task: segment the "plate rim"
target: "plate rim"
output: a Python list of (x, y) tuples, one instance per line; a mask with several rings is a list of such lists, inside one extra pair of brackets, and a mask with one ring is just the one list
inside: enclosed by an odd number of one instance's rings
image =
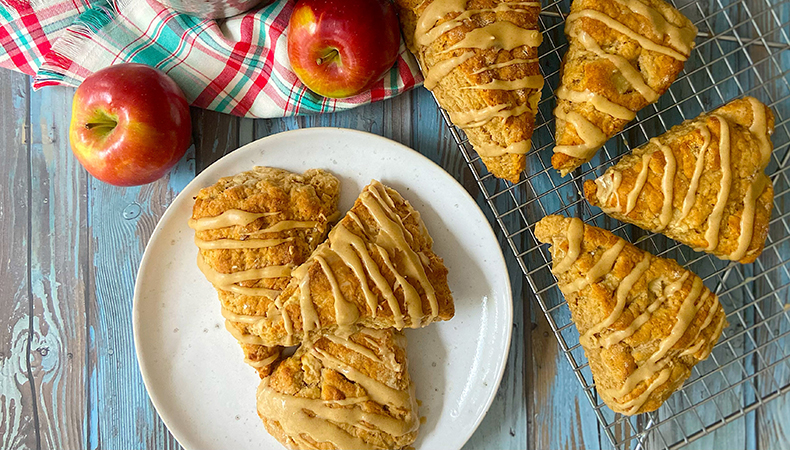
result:
[[(462, 194), (475, 206), (474, 210), (485, 225), (485, 232), (495, 243), (499, 243), (490, 221), (466, 188), (440, 165), (418, 151), (404, 144), (380, 135), (360, 130), (338, 127), (307, 127), (294, 129), (268, 135), (230, 151), (198, 173), (176, 196), (170, 203), (158, 221), (146, 244), (140, 263), (136, 272), (132, 306), (132, 322), (133, 340), (138, 370), (141, 375), (146, 392), (157, 415), (174, 439), (186, 450), (197, 450), (185, 445), (171, 426), (171, 421), (160, 412), (160, 405), (164, 404), (151, 389), (147, 366), (144, 361), (140, 340), (140, 301), (141, 290), (138, 280), (153, 251), (150, 244), (161, 234), (167, 219), (176, 212), (173, 206), (194, 189), (200, 179), (200, 175), (227, 158), (239, 158), (242, 153), (250, 152), (271, 138), (282, 138), (293, 135), (315, 133), (357, 134), (385, 142), (410, 152), (419, 159), (438, 170), (440, 176), (448, 180), (458, 188)], [(512, 343), (514, 312), (514, 302), (510, 275), (501, 246), (497, 245), (495, 254), (501, 262), (501, 266), (505, 269), (503, 275), (505, 279), (504, 294), (510, 301), (506, 311), (506, 337), (503, 355), (496, 367), (496, 382), (486, 398), (485, 405), (464, 437), (462, 447), (466, 444), (485, 418), (499, 390), (509, 358)]]

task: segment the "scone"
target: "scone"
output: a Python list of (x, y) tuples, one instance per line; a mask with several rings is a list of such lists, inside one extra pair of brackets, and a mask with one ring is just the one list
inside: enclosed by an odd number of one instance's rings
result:
[(745, 97), (675, 127), (624, 157), (595, 181), (587, 180), (584, 185), (585, 195), (592, 205), (598, 206), (611, 216), (653, 232), (658, 232), (701, 251), (706, 251), (722, 259), (751, 263), (762, 253), (768, 232), (773, 203), (773, 185), (764, 172), (773, 149), (770, 138), (774, 128), (774, 118), (769, 108), (754, 98)]
[(463, 129), (472, 145), (490, 172), (497, 177), (517, 182), (525, 166), (525, 154), (530, 150), (536, 115), (544, 80), (539, 68), (537, 48), (543, 40), (537, 26), (541, 3), (506, 0), (396, 0), (404, 36), (409, 49), (419, 60), (425, 79), (425, 87), (433, 92), (439, 103), (449, 114), (454, 124)]
[(404, 449), (414, 442), (420, 425), (413, 385), (408, 374), (405, 336), (393, 329), (383, 330), (363, 329), (345, 339), (333, 336), (323, 336), (312, 342), (306, 342), (290, 357), (282, 361), (270, 376), (262, 380), (257, 393), (257, 410), (268, 432), (289, 449)]
[(421, 327), (435, 321), (450, 319), (454, 314), (453, 298), (447, 283), (447, 270), (442, 261), (432, 250), (432, 240), (418, 212), (394, 190), (374, 180), (365, 188), (351, 209), (330, 232), (328, 240), (317, 248), (308, 261), (293, 272), (294, 278), (262, 318), (251, 327), (251, 332), (261, 337), (262, 342), (268, 346), (289, 345), (302, 341), (311, 334), (326, 333), (348, 335), (359, 326), (382, 329), (387, 328)]
[(697, 29), (684, 15), (663, 0), (574, 0), (566, 20), (565, 33), (569, 41), (569, 48), (563, 59), (560, 84), (557, 93), (555, 146), (551, 164), (564, 176), (591, 159), (607, 140), (622, 130), (627, 123), (634, 119), (636, 112), (655, 101), (666, 91), (682, 69), (694, 45)]
[(249, 327), (265, 314), (276, 297), (290, 282), (292, 269), (306, 261), (310, 254), (325, 238), (330, 227), (330, 222), (338, 217), (339, 180), (324, 170), (309, 170), (302, 175), (275, 168), (256, 167), (252, 170), (220, 179), (217, 183), (200, 191), (196, 197), (192, 217), (188, 224), (195, 230), (195, 243), (199, 247), (198, 266), (217, 290), (222, 306), (222, 314), (226, 319), (226, 327), (241, 344), (247, 363), (256, 368), (261, 376), (266, 376), (279, 354), (279, 348), (263, 346), (260, 338), (249, 333)]
[(694, 364), (708, 356), (727, 323), (725, 315), (716, 295), (709, 291), (698, 276), (678, 265), (676, 261), (657, 257), (639, 249), (606, 230), (585, 225), (581, 220), (552, 215), (544, 218), (536, 225), (535, 235), (541, 242), (551, 244), (552, 270), (565, 297), (580, 335), (580, 342), (588, 358), (598, 394), (613, 411), (628, 415), (656, 410), (688, 377)]

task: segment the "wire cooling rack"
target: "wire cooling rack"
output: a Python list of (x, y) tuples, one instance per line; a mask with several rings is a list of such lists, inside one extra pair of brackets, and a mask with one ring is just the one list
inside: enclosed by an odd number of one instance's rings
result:
[[(608, 439), (617, 449), (678, 448), (790, 391), (790, 173), (790, 129), (790, 1), (740, 0), (675, 1), (675, 5), (700, 28), (697, 44), (678, 79), (656, 104), (644, 108), (626, 130), (610, 140), (592, 161), (564, 179), (552, 167), (554, 90), (558, 87), (560, 62), (568, 43), (564, 35), (564, 16), (570, 9), (570, 0), (545, 4), (540, 19), (544, 40), (539, 52), (541, 69), (546, 80), (524, 177), (516, 184), (498, 180), (488, 173), (462, 132), (451, 124), (448, 114), (441, 113), (494, 214), (569, 363), (586, 394)], [(730, 322), (709, 358), (695, 366), (689, 379), (658, 411), (630, 417), (611, 412), (596, 394), (592, 376), (569, 311), (552, 274), (548, 246), (541, 246), (534, 237), (534, 224), (544, 216), (553, 213), (579, 217), (590, 223), (610, 230), (654, 254), (672, 258), (701, 276), (709, 288), (716, 290)], [(586, 202), (581, 194), (582, 181), (599, 176), (625, 153), (675, 125), (744, 95), (752, 95), (772, 107), (776, 120), (773, 157), (766, 171), (774, 182), (775, 204), (765, 249), (756, 263), (745, 265), (724, 261), (610, 218)]]

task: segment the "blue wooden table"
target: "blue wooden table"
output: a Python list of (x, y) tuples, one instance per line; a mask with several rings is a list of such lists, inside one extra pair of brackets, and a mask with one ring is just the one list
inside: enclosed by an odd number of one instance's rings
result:
[[(346, 127), (377, 133), (416, 149), (443, 167), (466, 187), (491, 218), (471, 173), (450, 138), (432, 98), (423, 88), (390, 100), (338, 114), (271, 120), (249, 120), (193, 109), (193, 144), (187, 155), (169, 175), (153, 184), (134, 188), (117, 188), (88, 177), (69, 151), (68, 130), (73, 89), (55, 88), (31, 92), (29, 77), (0, 70), (0, 233), (0, 450), (35, 449), (69, 450), (84, 449), (152, 450), (179, 448), (150, 403), (139, 373), (132, 340), (131, 313), (135, 276), (146, 242), (166, 207), (195, 175), (217, 159), (244, 144), (281, 131), (312, 126)], [(492, 409), (465, 448), (472, 449), (579, 449), (611, 448), (541, 312), (536, 308), (513, 256), (497, 229), (510, 270), (514, 294), (515, 320), (508, 366)], [(692, 443), (688, 448), (790, 449), (790, 398), (784, 396)]]

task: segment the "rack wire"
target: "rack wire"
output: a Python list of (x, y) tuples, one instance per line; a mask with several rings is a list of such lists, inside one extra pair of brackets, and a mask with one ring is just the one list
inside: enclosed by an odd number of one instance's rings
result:
[[(453, 126), (445, 110), (441, 114), (468, 164), (557, 339), (560, 346), (592, 406), (605, 435), (616, 449), (678, 448), (730, 422), (790, 391), (790, 184), (790, 42), (790, 1), (746, 0), (675, 0), (676, 7), (694, 22), (700, 31), (696, 46), (679, 77), (657, 103), (644, 108), (622, 133), (611, 139), (592, 161), (564, 179), (552, 168), (554, 90), (558, 87), (560, 61), (568, 45), (562, 29), (571, 0), (560, 0), (545, 5), (539, 18), (544, 40), (539, 52), (541, 69), (546, 80), (536, 122), (532, 151), (528, 154), (525, 176), (516, 184), (496, 179), (488, 173), (461, 130)], [(709, 358), (696, 365), (686, 383), (657, 411), (630, 417), (611, 412), (595, 392), (593, 379), (568, 308), (550, 271), (551, 261), (547, 246), (541, 246), (534, 236), (534, 224), (546, 214), (565, 214), (610, 230), (651, 253), (674, 259), (699, 275), (718, 294), (729, 323)], [(600, 175), (624, 154), (675, 125), (744, 95), (754, 96), (771, 107), (776, 117), (773, 158), (766, 171), (774, 183), (775, 203), (765, 250), (755, 263), (748, 265), (725, 261), (700, 253), (669, 239), (611, 219), (582, 199), (581, 182)]]

